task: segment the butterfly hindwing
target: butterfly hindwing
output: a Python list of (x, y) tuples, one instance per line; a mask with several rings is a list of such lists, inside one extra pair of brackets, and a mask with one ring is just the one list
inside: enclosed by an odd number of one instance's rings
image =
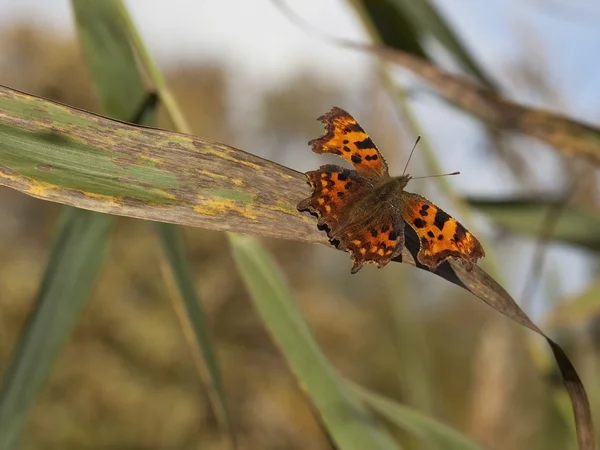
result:
[(301, 211), (310, 211), (318, 216), (318, 224), (327, 226), (330, 235), (336, 234), (340, 224), (344, 222), (349, 206), (369, 189), (368, 181), (354, 170), (344, 168), (334, 165), (325, 165), (314, 171), (306, 172), (307, 179), (313, 190), (312, 195), (298, 204), (297, 208)]
[(325, 165), (314, 171), (307, 172), (306, 176), (313, 190), (312, 195), (298, 204), (299, 211), (310, 211), (318, 216), (318, 225), (326, 227), (330, 240), (338, 249), (350, 252), (354, 263), (352, 273), (356, 273), (365, 262), (372, 262), (381, 267), (400, 254), (404, 243), (403, 222), (401, 217), (391, 205), (385, 204), (363, 215), (363, 211), (374, 203), (368, 200), (372, 188), (372, 180), (363, 176), (356, 171), (333, 165)]
[(350, 273), (356, 274), (365, 263), (375, 263), (379, 269), (396, 257), (400, 255), (404, 246), (404, 221), (390, 209), (380, 212), (378, 218), (364, 223), (358, 223), (339, 232), (344, 235), (339, 238), (339, 248), (350, 252), (354, 263)]

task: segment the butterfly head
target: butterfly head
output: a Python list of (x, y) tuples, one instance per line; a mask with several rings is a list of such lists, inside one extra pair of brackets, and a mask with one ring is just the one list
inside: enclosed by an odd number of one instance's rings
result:
[(386, 199), (390, 196), (396, 197), (401, 195), (408, 182), (412, 177), (409, 175), (402, 175), (395, 177), (388, 177), (384, 179), (376, 185), (374, 191), (379, 199)]
[(396, 188), (401, 190), (405, 188), (408, 183), (412, 178), (409, 174), (405, 174), (400, 176), (394, 177), (392, 179)]

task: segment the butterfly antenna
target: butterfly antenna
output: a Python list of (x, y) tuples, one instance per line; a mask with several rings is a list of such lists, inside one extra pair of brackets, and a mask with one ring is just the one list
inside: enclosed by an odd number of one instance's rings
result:
[(425, 176), (417, 177), (412, 177), (411, 180), (428, 178), (438, 177), (451, 176), (460, 174), (460, 172), (454, 172), (450, 173), (442, 174)]
[(413, 154), (419, 141), (420, 141), (421, 137), (422, 136), (418, 135), (412, 149), (410, 153), (402, 175), (404, 176)]

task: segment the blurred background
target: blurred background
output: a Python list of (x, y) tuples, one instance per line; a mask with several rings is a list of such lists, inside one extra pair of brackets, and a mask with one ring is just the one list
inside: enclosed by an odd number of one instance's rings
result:
[[(323, 132), (316, 118), (336, 104), (354, 114), (385, 155), (392, 173), (400, 173), (417, 133), (432, 147), (438, 168), (462, 173), (448, 181), (461, 198), (560, 198), (576, 178), (581, 180), (562, 213), (568, 218), (571, 205), (584, 205), (591, 215), (597, 212), (597, 181), (592, 166), (564, 158), (550, 148), (525, 137), (496, 133), (435, 95), (434, 91), (398, 68), (386, 73), (403, 86), (410, 122), (398, 107), (375, 58), (334, 46), (296, 27), (269, 1), (130, 0), (126, 4), (145, 41), (159, 63), (197, 135), (231, 145), (304, 172), (332, 160), (312, 154), (306, 143)], [(263, 239), (279, 263), (306, 318), (326, 354), (344, 376), (443, 421), (491, 449), (574, 449), (560, 381), (542, 340), (512, 324), (471, 295), (444, 280), (407, 265), (391, 264), (380, 272), (370, 265), (352, 277), (348, 255), (323, 247)], [(160, 276), (156, 235), (146, 222), (121, 218), (102, 274), (68, 345), (63, 350), (30, 419), (22, 444), (25, 449), (113, 448), (118, 449), (224, 449), (229, 447), (221, 435)], [(436, 0), (431, 3), (505, 96), (526, 105), (552, 109), (586, 123), (597, 124), (600, 110), (597, 85), (600, 7), (589, 2), (553, 0), (501, 1)], [(225, 235), (190, 227), (185, 230), (186, 246), (210, 325), (243, 449), (326, 449), (331, 448), (293, 376), (264, 329), (235, 270)], [(483, 238), (487, 256), (483, 265), (568, 352), (586, 383), (597, 417), (600, 407), (597, 382), (599, 289), (596, 246), (552, 241), (545, 247), (543, 269), (535, 293), (522, 300), (525, 285), (531, 281), (537, 239), (521, 233), (513, 210), (462, 217), (459, 208), (433, 180), (417, 180), (408, 189), (427, 196)], [(98, 104), (78, 46), (69, 1), (0, 0), (0, 84), (96, 112)], [(49, 252), (59, 207), (3, 188), (0, 194), (0, 374), (4, 370), (34, 300)], [(351, 3), (340, 0), (287, 1), (289, 7), (314, 26), (333, 35), (366, 42), (370, 37)], [(461, 71), (449, 52), (433, 39), (421, 43), (436, 64), (455, 73)], [(415, 176), (428, 175), (430, 167), (417, 152), (408, 171)], [(512, 214), (517, 223), (511, 230), (497, 225), (495, 214)], [(410, 436), (398, 434), (408, 450), (430, 448)]]

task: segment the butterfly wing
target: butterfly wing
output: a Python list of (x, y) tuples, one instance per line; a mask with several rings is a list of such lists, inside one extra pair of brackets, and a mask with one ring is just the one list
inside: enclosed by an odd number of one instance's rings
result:
[(312, 195), (298, 204), (297, 209), (301, 211), (308, 211), (318, 216), (318, 226), (327, 226), (330, 237), (338, 232), (341, 225), (347, 222), (348, 211), (352, 204), (368, 191), (369, 187), (368, 181), (354, 170), (344, 168), (334, 165), (323, 165), (318, 170), (306, 172), (308, 181), (312, 188)]
[(352, 225), (342, 230), (338, 238), (339, 242), (338, 248), (349, 251), (353, 260), (352, 274), (358, 272), (365, 263), (374, 263), (381, 269), (393, 259), (401, 254), (404, 246), (404, 220), (390, 208), (381, 210), (377, 216)]
[(341, 108), (333, 107), (330, 111), (317, 119), (326, 124), (326, 134), (309, 142), (314, 152), (319, 154), (326, 153), (336, 154), (352, 164), (359, 173), (368, 176), (388, 176), (388, 167), (383, 157), (369, 136), (352, 116)]
[(365, 263), (372, 262), (381, 268), (401, 253), (404, 243), (404, 224), (402, 218), (391, 204), (385, 203), (374, 209), (375, 202), (368, 200), (372, 194), (372, 180), (363, 176), (356, 171), (333, 165), (325, 165), (314, 171), (307, 172), (306, 176), (313, 189), (312, 195), (298, 204), (297, 208), (301, 211), (308, 211), (317, 215), (319, 226), (325, 226), (330, 240), (338, 249), (348, 251), (351, 255), (354, 263), (351, 273), (356, 273)]
[(420, 242), (420, 249), (417, 256), (419, 262), (433, 270), (450, 257), (461, 259), (465, 262), (469, 271), (477, 260), (485, 255), (482, 247), (478, 240), (463, 226), (457, 221), (428, 200), (416, 194), (410, 193), (405, 191), (401, 198), (402, 205), (401, 209), (404, 220), (416, 233)]

